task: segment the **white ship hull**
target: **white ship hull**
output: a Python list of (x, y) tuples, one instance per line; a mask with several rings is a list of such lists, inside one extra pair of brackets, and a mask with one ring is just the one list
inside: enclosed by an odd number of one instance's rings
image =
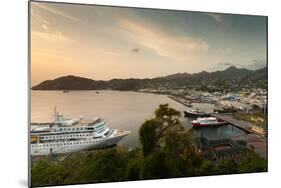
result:
[(39, 143), (31, 144), (31, 155), (34, 156), (44, 155), (55, 154), (69, 153), (95, 149), (104, 148), (116, 145), (120, 140), (129, 134), (129, 132), (126, 132), (123, 134), (97, 139), (91, 139), (80, 141), (65, 141), (50, 143)]
[(208, 127), (215, 126), (226, 125), (227, 123), (226, 121), (213, 117), (207, 117), (203, 118), (197, 118), (197, 120), (193, 120), (192, 123), (193, 127)]

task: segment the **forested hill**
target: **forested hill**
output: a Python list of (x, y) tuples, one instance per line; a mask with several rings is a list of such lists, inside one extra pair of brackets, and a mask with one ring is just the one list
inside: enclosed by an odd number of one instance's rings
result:
[(125, 79), (113, 79), (108, 81), (96, 80), (75, 76), (71, 75), (57, 78), (53, 80), (48, 80), (44, 81), (39, 84), (32, 87), (33, 90), (100, 90), (104, 89), (121, 90), (125, 91), (130, 90), (134, 91), (140, 89), (151, 88), (155, 89), (160, 87), (169, 88), (192, 87), (197, 87), (204, 84), (211, 85), (228, 85), (234, 83), (241, 87), (248, 86), (254, 86), (263, 88), (267, 88), (267, 68), (263, 68), (255, 71), (242, 68), (236, 68), (234, 65), (222, 71), (208, 72), (204, 71), (197, 73), (192, 74), (186, 73), (179, 73), (162, 77), (158, 77), (149, 79), (137, 79), (133, 78)]

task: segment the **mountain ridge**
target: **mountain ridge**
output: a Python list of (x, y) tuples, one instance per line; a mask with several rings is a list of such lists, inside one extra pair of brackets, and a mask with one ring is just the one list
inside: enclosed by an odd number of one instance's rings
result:
[(191, 73), (178, 73), (160, 77), (139, 79), (135, 78), (120, 79), (116, 78), (107, 81), (101, 80), (95, 80), (78, 76), (70, 75), (64, 76), (50, 80), (46, 80), (36, 85), (31, 88), (33, 90), (99, 90), (103, 89), (122, 90), (137, 90), (147, 88), (153, 88), (166, 87), (170, 88), (181, 87), (190, 87), (203, 84), (207, 82), (213, 83), (215, 84), (216, 82), (221, 83), (230, 81), (234, 81), (243, 85), (246, 85), (255, 81), (267, 83), (267, 67), (261, 69), (255, 70), (250, 70), (243, 68), (238, 68), (234, 66), (230, 66), (224, 70), (211, 72), (202, 71), (197, 73), (189, 74)]

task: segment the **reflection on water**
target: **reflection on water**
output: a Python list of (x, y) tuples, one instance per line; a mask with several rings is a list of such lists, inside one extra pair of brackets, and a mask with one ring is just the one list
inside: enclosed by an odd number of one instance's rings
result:
[(193, 129), (194, 136), (200, 137), (204, 137), (210, 140), (217, 139), (227, 138), (239, 136), (247, 134), (242, 130), (237, 128), (229, 124), (227, 125), (220, 126), (216, 127), (202, 128)]
[[(151, 94), (147, 93), (131, 92), (111, 91), (105, 90), (107, 91), (99, 91), (99, 94), (95, 91), (71, 91), (68, 93), (64, 93), (61, 91), (31, 91), (31, 122), (48, 122), (53, 120), (53, 116), (54, 106), (57, 106), (57, 110), (66, 117), (73, 118), (82, 115), (86, 118), (100, 117), (106, 120), (109, 127), (129, 130), (132, 132), (119, 143), (128, 147), (133, 147), (138, 145), (138, 130), (141, 124), (147, 119), (153, 117), (153, 113), (159, 104), (169, 103), (170, 106), (182, 112), (185, 110), (185, 107), (169, 98), (165, 95)], [(233, 135), (245, 134), (242, 131), (229, 125), (221, 128), (207, 129), (201, 130), (202, 134), (210, 139), (218, 137), (227, 137)], [(198, 103), (193, 105), (203, 111), (211, 112), (215, 105)], [(181, 120), (184, 127), (188, 129), (192, 128), (191, 124), (189, 119), (182, 117)], [(195, 130), (195, 134), (198, 134), (198, 130)]]

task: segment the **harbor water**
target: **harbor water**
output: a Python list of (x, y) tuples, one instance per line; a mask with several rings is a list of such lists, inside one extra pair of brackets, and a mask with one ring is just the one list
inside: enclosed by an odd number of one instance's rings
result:
[[(99, 117), (106, 120), (108, 127), (120, 129), (130, 130), (131, 134), (124, 138), (119, 144), (128, 147), (133, 147), (138, 146), (138, 130), (144, 121), (153, 117), (154, 110), (161, 104), (168, 103), (173, 108), (181, 112), (182, 116), (186, 107), (164, 95), (136, 92), (102, 90), (98, 92), (94, 91), (70, 91), (66, 93), (59, 91), (31, 91), (31, 122), (49, 122), (53, 121), (54, 106), (56, 106), (58, 112), (62, 113), (65, 117), (72, 118), (82, 116), (85, 118), (90, 118)], [(203, 136), (209, 139), (225, 138), (238, 136), (247, 134), (243, 131), (230, 125), (211, 128), (206, 128), (198, 130), (194, 130), (194, 134)], [(205, 112), (213, 112), (214, 104), (200, 103), (193, 103), (193, 107), (201, 110)], [(181, 117), (182, 125), (187, 129), (192, 129), (191, 123), (192, 119)]]

